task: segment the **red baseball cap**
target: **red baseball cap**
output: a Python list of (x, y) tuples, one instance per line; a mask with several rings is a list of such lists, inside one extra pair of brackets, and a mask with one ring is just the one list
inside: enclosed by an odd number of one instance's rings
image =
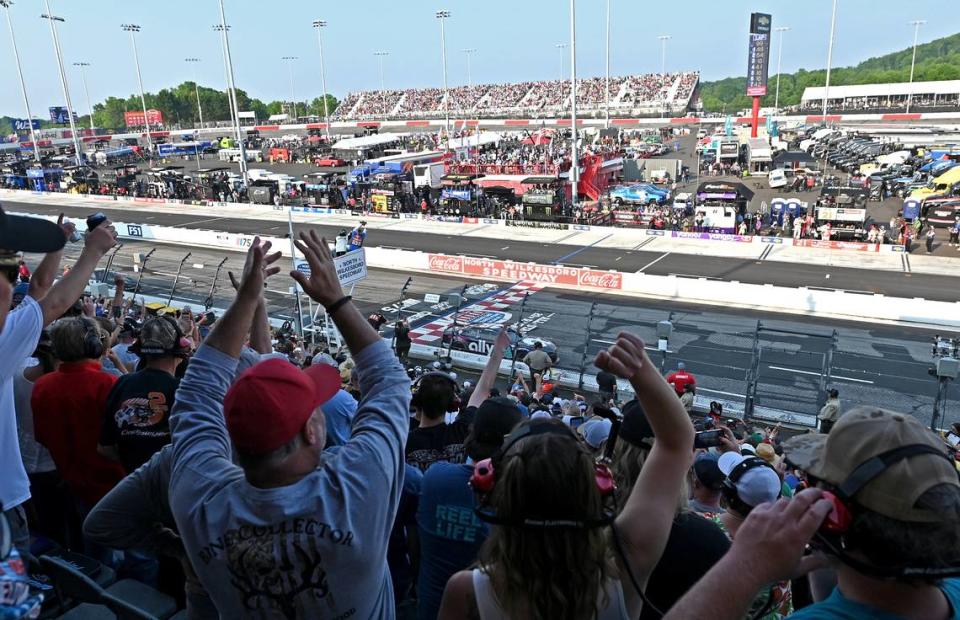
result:
[(327, 364), (314, 365), (302, 371), (286, 360), (270, 359), (257, 364), (240, 375), (227, 392), (224, 402), (224, 412), (227, 429), (235, 448), (250, 454), (266, 454), (286, 444), (299, 433), (316, 408), (330, 400), (340, 390), (341, 382), (338, 370)]

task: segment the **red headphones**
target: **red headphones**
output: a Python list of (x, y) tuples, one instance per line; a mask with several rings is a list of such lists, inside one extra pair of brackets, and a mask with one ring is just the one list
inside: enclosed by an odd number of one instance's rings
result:
[[(587, 529), (606, 526), (612, 522), (616, 514), (614, 510), (605, 510), (601, 518), (588, 520), (554, 519), (547, 520), (526, 518), (518, 519), (508, 519), (499, 517), (493, 511), (484, 508), (496, 482), (496, 463), (500, 463), (513, 444), (527, 437), (546, 434), (564, 435), (577, 441), (578, 447), (582, 445), (574, 430), (553, 420), (536, 423), (528, 423), (514, 431), (505, 439), (502, 446), (493, 457), (477, 462), (469, 483), (472, 488), (483, 497), (481, 506), (475, 507), (475, 513), (481, 520), (491, 524), (527, 527), (567, 527), (581, 529)], [(612, 498), (616, 488), (614, 477), (608, 466), (601, 462), (594, 465), (595, 483), (598, 491), (603, 498)]]

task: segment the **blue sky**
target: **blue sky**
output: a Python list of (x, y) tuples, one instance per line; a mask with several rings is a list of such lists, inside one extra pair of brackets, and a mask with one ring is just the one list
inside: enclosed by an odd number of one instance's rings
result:
[[(281, 56), (296, 56), (294, 75), (297, 99), (321, 94), (317, 40), (311, 21), (320, 17), (330, 22), (324, 33), (328, 91), (342, 98), (348, 91), (379, 88), (375, 50), (389, 50), (385, 65), (387, 88), (442, 86), (439, 25), (433, 13), (442, 8), (452, 11), (446, 28), (449, 85), (466, 84), (465, 48), (477, 48), (472, 61), (473, 83), (551, 79), (560, 73), (560, 53), (554, 45), (569, 40), (568, 0), (367, 0), (363, 2), (311, 2), (304, 0), (276, 0), (266, 3), (249, 0), (225, 0), (238, 87), (264, 100), (288, 98), (291, 86)], [(225, 84), (219, 39), (210, 27), (220, 20), (216, 0), (50, 0), (52, 11), (66, 19), (59, 30), (74, 104), (80, 114), (88, 111), (75, 61), (89, 62), (88, 83), (94, 103), (109, 95), (127, 95), (137, 90), (129, 36), (119, 26), (128, 21), (143, 26), (138, 41), (145, 89), (153, 91), (193, 77), (185, 57), (201, 57), (196, 73), (201, 84), (219, 88)], [(705, 79), (745, 74), (749, 12), (772, 12), (774, 25), (791, 27), (784, 40), (783, 71), (825, 67), (831, 0), (784, 1), (690, 0), (683, 2), (654, 2), (650, 0), (613, 0), (612, 73), (619, 74), (660, 71), (660, 34), (672, 35), (667, 51), (667, 70), (700, 70)], [(842, 66), (911, 45), (913, 32), (908, 20), (929, 20), (921, 29), (920, 42), (952, 34), (960, 29), (943, 0), (840, 0), (834, 66)], [(18, 0), (11, 9), (34, 115), (45, 116), (47, 106), (63, 104), (49, 29), (39, 0)], [(581, 77), (604, 74), (605, 0), (577, 0), (578, 73)], [(6, 88), (0, 89), (0, 114), (24, 116), (6, 23), (0, 30), (0, 65), (5, 67)], [(773, 40), (770, 73), (775, 73), (777, 39)], [(569, 72), (569, 51), (564, 65)]]

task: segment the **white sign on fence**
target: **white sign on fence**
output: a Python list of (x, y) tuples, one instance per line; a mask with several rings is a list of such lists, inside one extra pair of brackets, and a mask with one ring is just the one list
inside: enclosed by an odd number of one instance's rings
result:
[[(362, 248), (334, 258), (334, 262), (340, 284), (343, 286), (354, 283), (363, 279), (367, 276), (367, 267), (366, 263), (365, 250)], [(295, 261), (296, 269), (309, 277), (311, 271), (309, 265), (306, 260), (298, 258)]]

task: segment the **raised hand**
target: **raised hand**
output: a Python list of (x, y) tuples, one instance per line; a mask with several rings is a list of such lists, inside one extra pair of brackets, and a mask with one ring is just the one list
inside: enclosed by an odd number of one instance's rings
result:
[(64, 213), (60, 213), (56, 224), (60, 227), (64, 234), (67, 241), (74, 241), (73, 236), (76, 231), (76, 225), (72, 222), (64, 222), (65, 215)]
[(319, 235), (313, 230), (305, 232), (299, 232), (299, 238), (294, 243), (306, 259), (310, 267), (311, 272), (309, 276), (297, 270), (291, 271), (290, 275), (312, 299), (326, 308), (338, 301), (344, 296), (336, 271), (335, 265), (326, 240)]
[(102, 256), (115, 246), (117, 241), (117, 233), (115, 228), (109, 220), (107, 220), (86, 234), (85, 243), (85, 249), (93, 251)]
[(599, 369), (608, 371), (621, 378), (632, 381), (638, 377), (647, 360), (644, 343), (638, 336), (625, 332), (620, 332), (615, 343), (606, 350), (598, 353), (593, 363)]
[(743, 560), (752, 572), (768, 581), (787, 579), (796, 574), (806, 545), (832, 508), (831, 501), (824, 499), (820, 489), (811, 488), (800, 492), (792, 499), (783, 498), (774, 503), (761, 504), (754, 509), (740, 528), (730, 552)]
[(269, 254), (272, 245), (269, 241), (262, 243), (258, 235), (253, 241), (247, 253), (238, 290), (238, 296), (242, 296), (250, 299), (259, 298), (262, 294), (266, 279), (280, 271), (280, 267), (274, 263), (282, 256), (280, 251)]

